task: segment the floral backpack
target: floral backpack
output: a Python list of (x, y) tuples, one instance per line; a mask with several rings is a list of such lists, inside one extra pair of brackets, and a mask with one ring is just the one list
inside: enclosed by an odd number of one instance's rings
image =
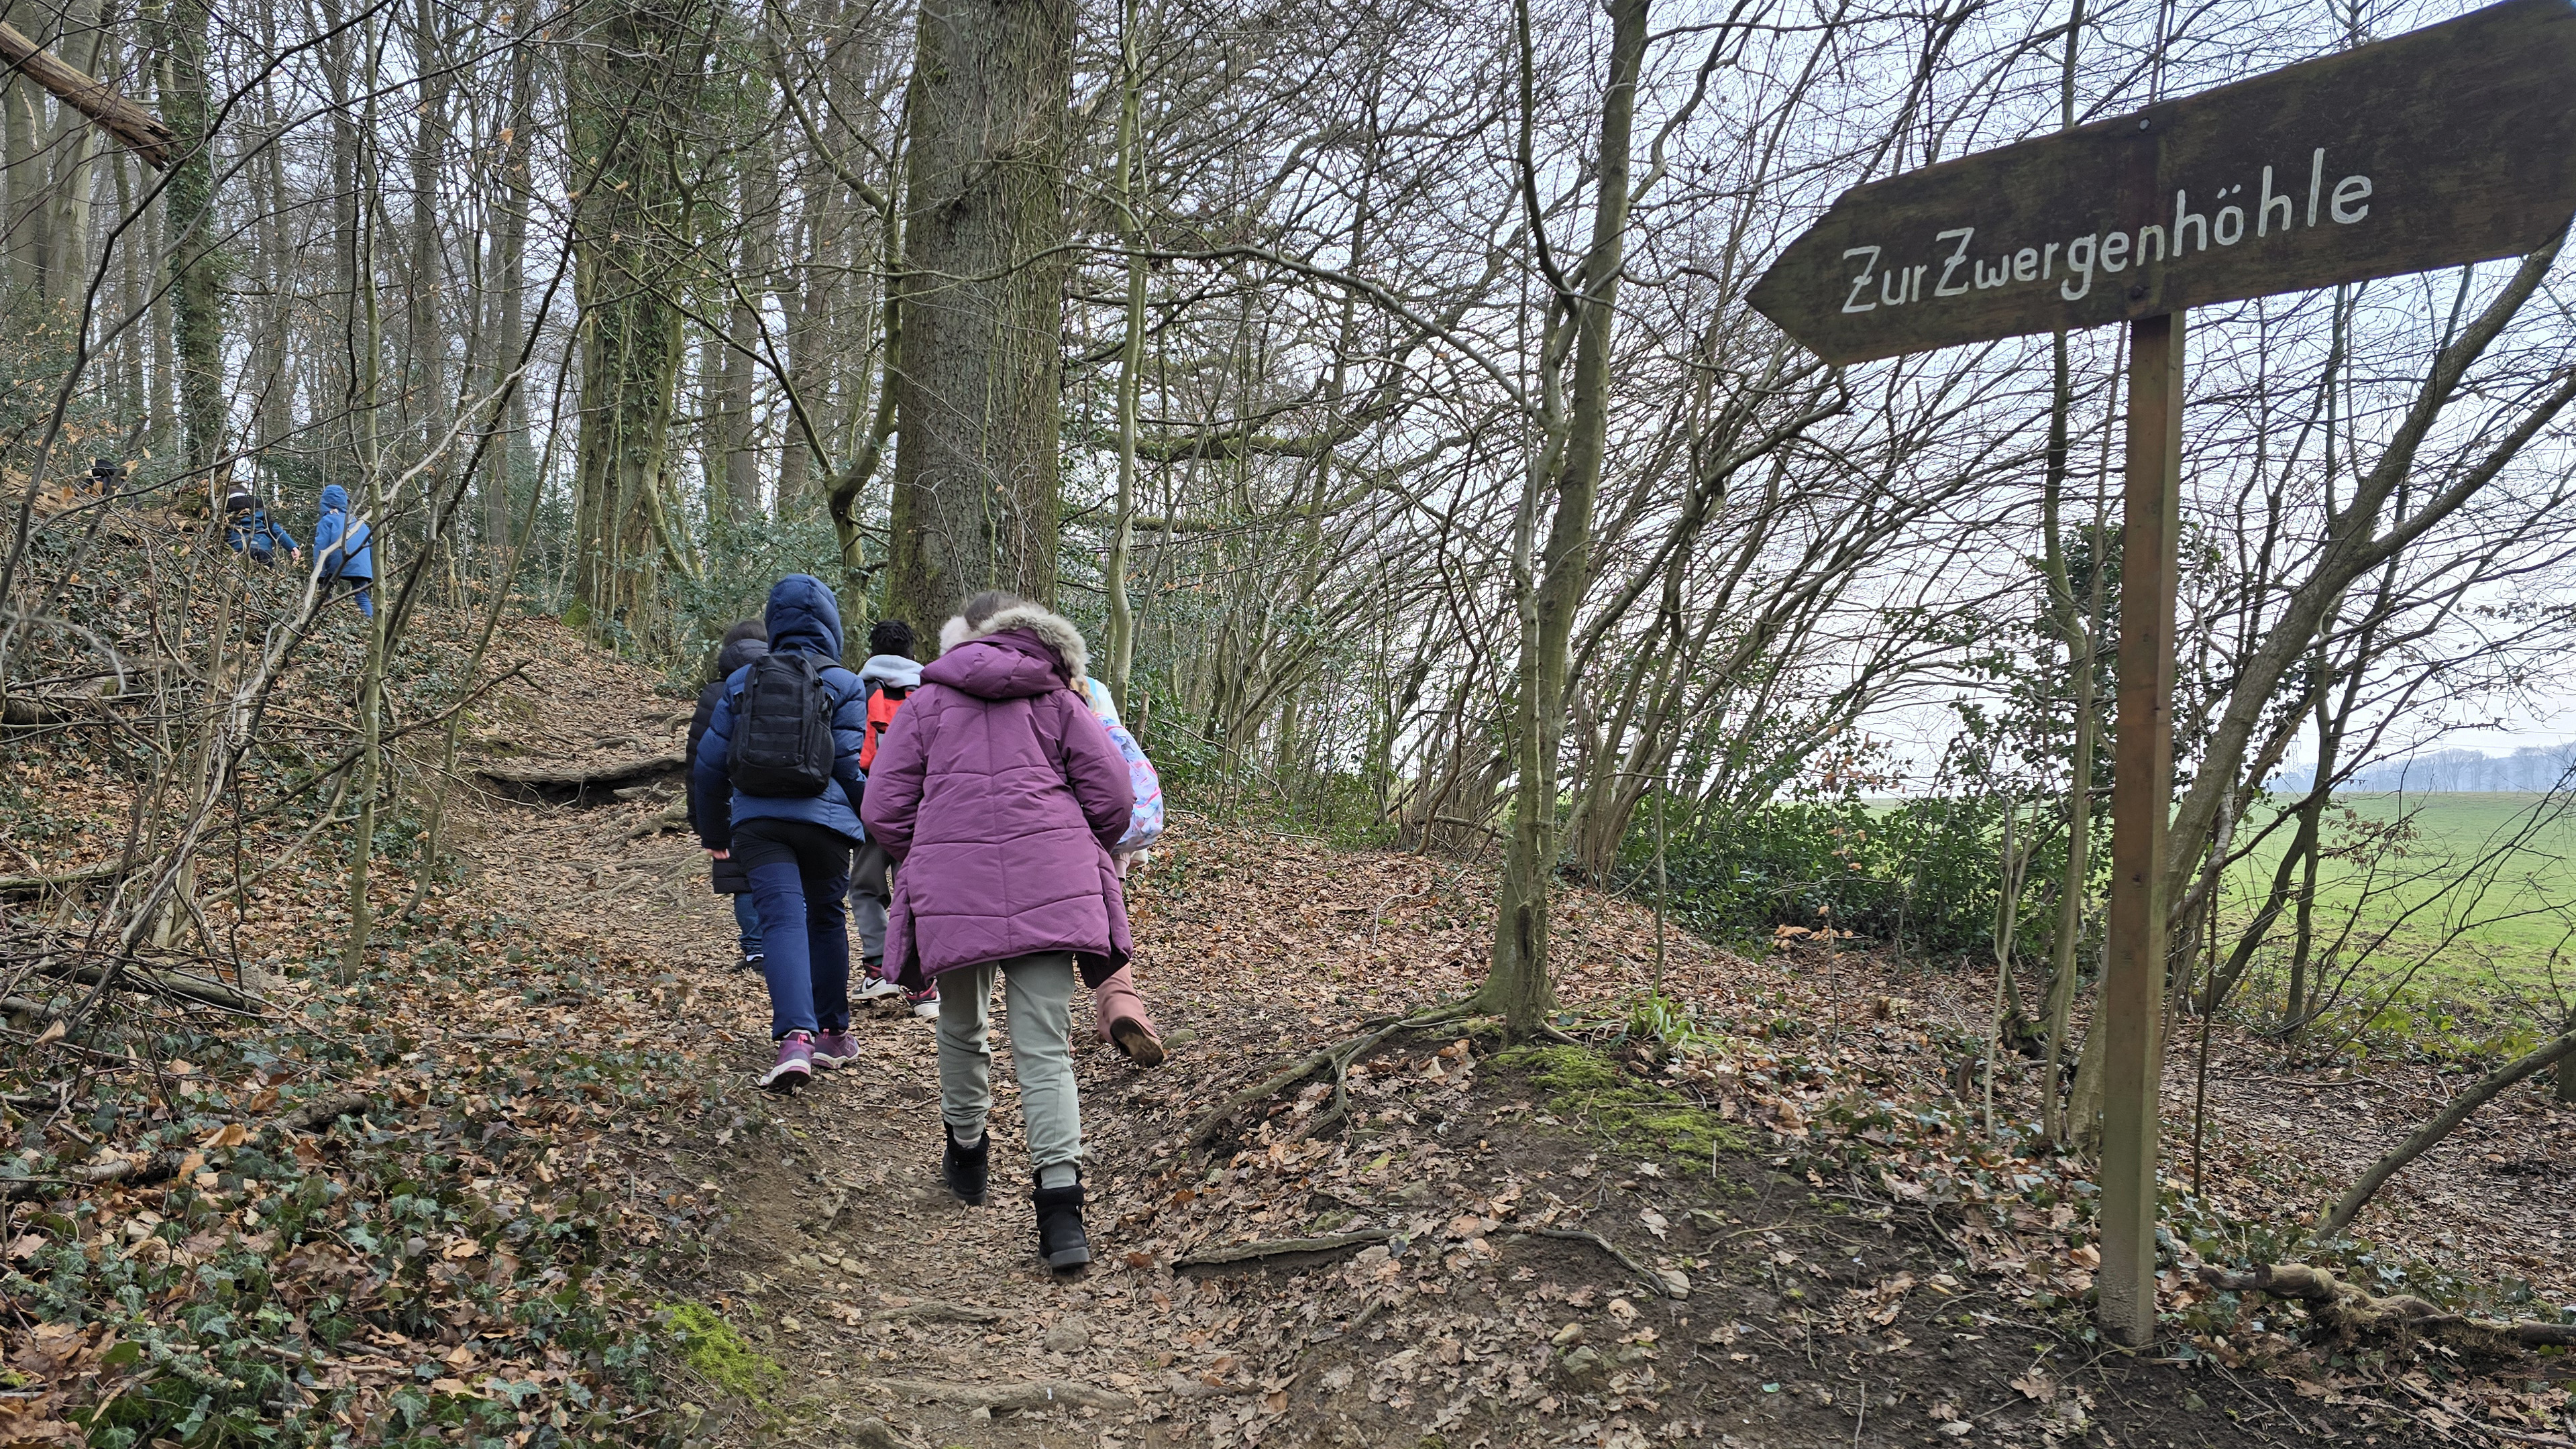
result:
[(1158, 773), (1131, 732), (1120, 722), (1113, 699), (1098, 679), (1086, 679), (1087, 700), (1128, 765), (1135, 802), (1127, 830), (1112, 851), (1122, 856), (1146, 849), (1158, 839), (1165, 829), (1165, 809)]

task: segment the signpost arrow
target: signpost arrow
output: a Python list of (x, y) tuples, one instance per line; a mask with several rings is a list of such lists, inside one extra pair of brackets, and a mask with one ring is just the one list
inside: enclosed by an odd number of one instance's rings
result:
[(2197, 306), (2529, 252), (2576, 212), (2576, 7), (2563, 0), (2510, 0), (2440, 25), (2074, 130), (1973, 155), (1851, 189), (1785, 251), (1750, 293), (1752, 305), (1829, 362), (1849, 363), (1963, 343), (2165, 315)]
[(2156, 1338), (2155, 1225), (2167, 914), (2163, 878), (2170, 805), (2185, 308), (2531, 252), (2565, 227), (2576, 208), (2576, 2), (2508, 0), (2444, 24), (2092, 125), (1855, 187), (1784, 251), (1751, 292), (1752, 305), (1829, 362), (1844, 364), (1964, 343), (2126, 321), (2131, 326), (2110, 887), (2104, 974), (2093, 1028), (2105, 1034), (2099, 1322), (2113, 1341), (2143, 1346)]

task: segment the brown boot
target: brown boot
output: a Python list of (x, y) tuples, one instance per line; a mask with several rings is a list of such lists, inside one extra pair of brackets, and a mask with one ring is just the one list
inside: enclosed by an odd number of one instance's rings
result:
[(1111, 1023), (1110, 1033), (1113, 1044), (1141, 1067), (1151, 1068), (1163, 1065), (1167, 1058), (1166, 1048), (1149, 1024), (1139, 1018), (1123, 1017)]

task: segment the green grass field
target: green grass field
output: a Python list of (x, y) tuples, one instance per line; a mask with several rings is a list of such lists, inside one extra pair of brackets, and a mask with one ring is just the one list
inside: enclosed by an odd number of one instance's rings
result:
[[(2499, 1007), (2536, 1025), (2554, 1000), (2576, 1003), (2576, 811), (2531, 793), (2422, 794), (2356, 793), (2337, 797), (2325, 828), (2317, 911), (2319, 951), (2335, 950), (2335, 975), (2353, 967), (2349, 991), (2358, 997), (2383, 996), (2405, 983), (2394, 1005)], [(2286, 824), (2230, 872), (2224, 921), (2240, 927), (2260, 906), (2294, 830)], [(2257, 1000), (2278, 1004), (2288, 950), (2287, 914), (2273, 930), (2252, 986)]]

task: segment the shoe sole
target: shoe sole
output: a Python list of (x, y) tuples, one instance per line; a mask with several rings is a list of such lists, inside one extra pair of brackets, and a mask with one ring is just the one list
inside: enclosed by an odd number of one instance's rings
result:
[(828, 1056), (818, 1053), (812, 1059), (815, 1068), (828, 1070), (856, 1064), (862, 1059), (856, 1052), (846, 1057)]
[(791, 1069), (774, 1070), (762, 1078), (759, 1085), (762, 1090), (782, 1094), (791, 1094), (809, 1082), (812, 1074), (810, 1070)]
[(1167, 1058), (1167, 1051), (1159, 1039), (1131, 1021), (1123, 1019), (1112, 1027), (1112, 1040), (1121, 1050), (1141, 1067), (1151, 1068), (1161, 1066)]
[(1092, 1262), (1092, 1256), (1087, 1247), (1062, 1250), (1054, 1254), (1044, 1255), (1049, 1267), (1059, 1272), (1063, 1272), (1086, 1267)]

